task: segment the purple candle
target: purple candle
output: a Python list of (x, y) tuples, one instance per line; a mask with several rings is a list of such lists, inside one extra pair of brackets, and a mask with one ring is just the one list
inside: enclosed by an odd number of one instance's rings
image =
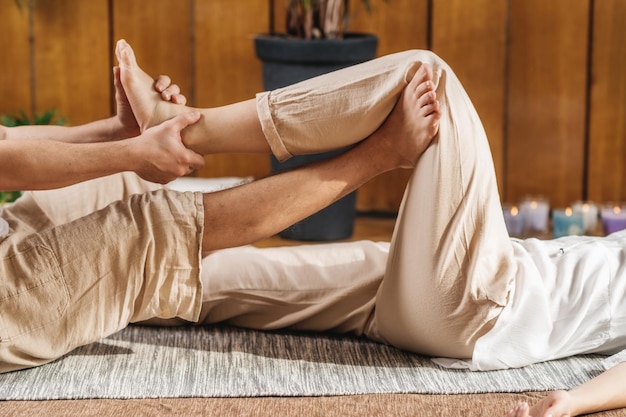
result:
[(626, 210), (623, 206), (615, 205), (610, 205), (602, 208), (601, 215), (602, 222), (604, 227), (605, 234), (608, 235), (621, 230), (626, 229)]
[(516, 205), (503, 204), (503, 210), (504, 218), (507, 230), (510, 236), (518, 237), (522, 235), (524, 230), (524, 218)]

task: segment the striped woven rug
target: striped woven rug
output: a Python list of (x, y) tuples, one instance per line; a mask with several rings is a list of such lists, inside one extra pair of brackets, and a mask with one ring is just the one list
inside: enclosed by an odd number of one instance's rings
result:
[(539, 391), (572, 387), (600, 373), (602, 369), (602, 357), (584, 356), (534, 365), (521, 369), (490, 372), (474, 372), (441, 368), (425, 357), (403, 352), (393, 348), (356, 338), (329, 335), (280, 332), (260, 332), (227, 327), (157, 328), (133, 326), (99, 342), (80, 348), (52, 363), (37, 368), (0, 375), (0, 400), (35, 400), (105, 398), (116, 399), (170, 397), (316, 396), (383, 393), (410, 393), (443, 394)]

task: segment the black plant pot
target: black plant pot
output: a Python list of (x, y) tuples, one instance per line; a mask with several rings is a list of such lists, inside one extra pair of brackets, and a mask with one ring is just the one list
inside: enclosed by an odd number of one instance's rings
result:
[[(257, 56), (263, 63), (263, 85), (265, 90), (273, 90), (330, 72), (376, 58), (378, 39), (375, 35), (363, 34), (347, 34), (342, 40), (307, 40), (288, 38), (281, 35), (259, 35), (255, 37), (255, 48)], [(284, 238), (296, 240), (317, 241), (339, 240), (350, 237), (353, 233), (356, 208), (356, 191), (326, 208), (283, 231), (279, 235)], [(275, 157), (271, 158), (272, 173), (276, 173), (337, 155), (347, 149), (311, 155), (294, 156), (281, 164)]]

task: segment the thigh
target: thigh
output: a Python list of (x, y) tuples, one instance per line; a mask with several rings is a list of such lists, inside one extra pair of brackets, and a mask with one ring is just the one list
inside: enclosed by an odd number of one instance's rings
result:
[(362, 335), (376, 339), (376, 333), (371, 324), (376, 293), (382, 279), (388, 252), (388, 243), (361, 242), (339, 243), (261, 249), (249, 246), (217, 251), (206, 257), (202, 263), (202, 276), (204, 292), (201, 322), (207, 324), (224, 322), (248, 328), (263, 329), (289, 328), (310, 331), (329, 331)]
[(436, 90), (443, 111), (438, 135), (420, 159), (406, 190), (393, 239), (387, 268), (376, 306), (378, 327), (387, 341), (401, 348), (432, 355), (470, 358), (475, 340), (487, 331), (507, 301), (508, 292), (513, 281), (512, 247), (504, 224), (496, 180), (487, 138), (479, 118), (462, 86), (450, 68), (441, 61), (434, 67)]
[(33, 335), (44, 333), (46, 329), (55, 326), (67, 312), (70, 298), (68, 288), (51, 249), (41, 237), (37, 235), (21, 237), (13, 236), (0, 242), (0, 373), (38, 364), (44, 354), (37, 350), (42, 345)]
[[(13, 329), (8, 336), (0, 334), (0, 362), (16, 367), (34, 366), (51, 361), (79, 346), (96, 341), (123, 328), (129, 323), (154, 318), (181, 318), (188, 321), (196, 321), (200, 313), (202, 288), (200, 277), (201, 246), (200, 239), (203, 229), (202, 198), (200, 194), (157, 191), (132, 196), (126, 201), (117, 201), (98, 211), (71, 222), (31, 235), (13, 234), (0, 243), (1, 250), (14, 246), (10, 253), (24, 253), (27, 247), (40, 248), (38, 252), (29, 250), (29, 258), (18, 258), (12, 254), (4, 264), (0, 289), (14, 281), (29, 291), (8, 288), (5, 292), (13, 295), (14, 303), (0, 303), (2, 329)], [(42, 310), (38, 317), (33, 315), (35, 310)], [(35, 241), (38, 245), (24, 244)]]

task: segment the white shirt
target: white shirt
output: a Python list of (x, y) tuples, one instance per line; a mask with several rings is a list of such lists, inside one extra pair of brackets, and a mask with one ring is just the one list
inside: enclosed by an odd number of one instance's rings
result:
[[(4, 236), (8, 235), (9, 231), (9, 226), (7, 222), (1, 216), (0, 219), (0, 238), (4, 237)], [(0, 205), (0, 216), (2, 215), (3, 209)]]
[(604, 238), (576, 236), (546, 241), (535, 239), (513, 240), (515, 262), (518, 266), (514, 288), (509, 302), (502, 312), (493, 329), (477, 340), (471, 362), (442, 359), (434, 360), (443, 366), (485, 370), (504, 369), (524, 366), (534, 363), (586, 353), (614, 354), (626, 348), (626, 231), (621, 231)]

